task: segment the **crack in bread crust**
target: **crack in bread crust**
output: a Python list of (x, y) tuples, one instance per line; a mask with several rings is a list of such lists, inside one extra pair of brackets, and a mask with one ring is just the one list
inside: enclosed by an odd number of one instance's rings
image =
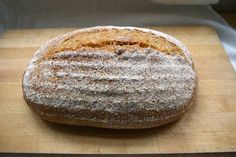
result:
[(107, 29), (99, 30), (95, 29), (90, 31), (77, 33), (70, 37), (66, 38), (59, 43), (51, 47), (45, 54), (44, 58), (50, 59), (54, 54), (62, 51), (75, 50), (83, 49), (92, 51), (101, 50), (112, 52), (119, 52), (119, 49), (128, 50), (141, 49), (148, 48), (152, 48), (160, 52), (165, 53), (169, 55), (174, 55), (178, 54), (184, 57), (184, 54), (180, 48), (174, 43), (167, 40), (161, 36), (156, 36), (153, 34), (141, 31), (136, 29), (132, 30), (126, 29), (122, 30), (114, 28), (115, 29)]

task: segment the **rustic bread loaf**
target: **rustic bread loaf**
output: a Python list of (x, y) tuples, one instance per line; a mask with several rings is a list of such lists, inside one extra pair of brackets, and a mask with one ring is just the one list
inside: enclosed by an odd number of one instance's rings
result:
[(99, 26), (95, 27), (77, 30), (55, 38), (48, 42), (38, 49), (32, 60), (30, 62), (23, 76), (23, 92), (25, 100), (30, 107), (34, 111), (44, 119), (53, 122), (72, 125), (80, 125), (119, 129), (149, 128), (168, 123), (177, 119), (190, 107), (193, 102), (197, 80), (190, 54), (186, 48), (181, 42), (166, 34), (152, 30), (132, 27)]

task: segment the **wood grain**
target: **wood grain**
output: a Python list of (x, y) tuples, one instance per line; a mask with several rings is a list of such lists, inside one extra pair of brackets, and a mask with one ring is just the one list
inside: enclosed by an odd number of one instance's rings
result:
[(148, 27), (150, 28), (164, 32), (174, 36), (185, 43), (191, 52), (198, 75), (199, 80), (196, 100), (194, 105), (184, 117), (176, 122), (164, 126), (151, 129), (141, 130), (112, 130), (84, 127), (77, 127), (54, 124), (49, 123), (41, 119), (30, 110), (24, 101), (22, 96), (21, 83), (23, 72), (36, 49), (45, 42), (58, 35), (75, 29), (74, 28), (60, 29), (39, 29), (9, 30), (0, 37), (0, 123), (0, 152), (24, 152), (57, 153), (179, 153), (202, 152), (219, 152), (236, 151), (236, 75), (214, 29), (207, 27)]

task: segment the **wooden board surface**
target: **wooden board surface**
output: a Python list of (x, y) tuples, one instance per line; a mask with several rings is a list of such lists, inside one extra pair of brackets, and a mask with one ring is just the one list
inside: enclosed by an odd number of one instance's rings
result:
[(174, 36), (186, 44), (192, 54), (199, 80), (196, 100), (194, 105), (181, 120), (175, 122), (164, 126), (151, 129), (141, 130), (112, 130), (84, 127), (76, 127), (53, 124), (47, 122), (41, 119), (30, 110), (24, 101), (22, 96), (21, 83), (23, 72), (36, 49), (42, 44), (53, 37), (75, 29), (41, 29), (9, 30), (0, 37), (0, 152), (33, 152), (56, 153), (174, 153), (197, 152), (217, 152), (236, 151), (236, 74), (233, 70), (228, 58), (221, 45), (218, 37), (216, 33), (212, 28), (204, 27), (149, 27), (169, 34)]

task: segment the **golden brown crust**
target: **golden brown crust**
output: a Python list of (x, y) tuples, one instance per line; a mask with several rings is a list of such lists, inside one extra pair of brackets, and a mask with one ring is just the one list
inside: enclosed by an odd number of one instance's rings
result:
[(114, 28), (110, 29), (94, 29), (89, 31), (83, 32), (79, 32), (71, 36), (64, 38), (61, 42), (57, 44), (52, 46), (45, 54), (44, 58), (49, 58), (58, 52), (68, 50), (75, 50), (84, 49), (92, 51), (101, 50), (106, 50), (110, 52), (115, 52), (122, 47), (122, 49), (133, 49), (152, 48), (164, 53), (172, 55), (178, 54), (184, 56), (182, 50), (174, 43), (167, 40), (163, 36), (158, 36), (158, 37), (153, 34), (134, 29), (132, 30), (124, 30)]

